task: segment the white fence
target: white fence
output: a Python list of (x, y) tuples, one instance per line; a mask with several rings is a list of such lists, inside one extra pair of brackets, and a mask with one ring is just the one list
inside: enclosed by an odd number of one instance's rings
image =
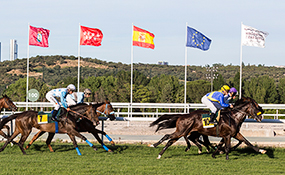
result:
[[(203, 104), (195, 103), (186, 103), (188, 104), (180, 103), (131, 103), (133, 104), (127, 103), (112, 103), (112, 105), (115, 110), (116, 117), (128, 117), (128, 120), (129, 119), (135, 116), (139, 116), (143, 121), (147, 121), (148, 119), (146, 118), (155, 118), (165, 114), (186, 113), (187, 113), (192, 109), (202, 109), (206, 108)], [(18, 108), (26, 108), (39, 111), (50, 111), (54, 108), (53, 107), (52, 103), (46, 102), (14, 102)], [(263, 114), (263, 116), (273, 116), (275, 120), (276, 119), (279, 119), (280, 116), (285, 116), (285, 114), (280, 114), (279, 111), (281, 109), (285, 109), (285, 104), (258, 104), (264, 109), (275, 109), (277, 113), (273, 114)], [(11, 111), (4, 110), (1, 115), (10, 115)], [(166, 110), (167, 108), (168, 112), (161, 112), (162, 109)], [(136, 109), (139, 109), (143, 111), (136, 112)], [(134, 120), (141, 120), (137, 118), (135, 119), (134, 117)]]

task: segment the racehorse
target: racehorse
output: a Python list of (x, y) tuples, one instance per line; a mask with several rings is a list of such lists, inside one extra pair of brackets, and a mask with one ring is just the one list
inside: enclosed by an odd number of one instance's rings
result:
[[(17, 107), (16, 106), (7, 95), (3, 95), (3, 96), (0, 100), (0, 111), (2, 111), (2, 108), (9, 109), (13, 111), (14, 113), (17, 109)], [(8, 134), (9, 137), (10, 135), (10, 127), (7, 125), (6, 125), (2, 127), (7, 129), (7, 134), (7, 135), (4, 133), (1, 129), (0, 131), (0, 135), (4, 137), (4, 138), (8, 138), (7, 137)]]
[[(79, 122), (76, 123), (76, 130), (79, 132), (88, 132), (92, 134), (103, 147), (106, 151), (111, 152), (112, 152), (112, 150), (106, 147), (103, 142), (98, 135), (98, 133), (103, 134), (110, 142), (113, 146), (115, 145), (114, 142), (106, 133), (95, 128), (91, 121), (87, 120), (86, 118), (82, 118)], [(101, 114), (105, 115), (107, 117), (111, 120), (115, 120), (114, 111), (109, 101), (104, 101), (106, 102), (95, 104), (92, 105), (96, 111), (98, 117)], [(35, 141), (42, 135), (47, 131), (39, 131), (32, 139), (29, 143), (25, 148), (25, 150), (29, 148), (32, 144)], [(55, 134), (55, 132), (49, 132), (48, 135), (48, 139), (47, 137), (46, 143), (48, 147), (51, 152), (54, 152), (50, 144)], [(48, 123), (46, 124), (40, 124), (43, 125), (55, 125), (55, 123)]]
[[(217, 149), (221, 149), (222, 144), (225, 143), (225, 147), (226, 159), (230, 159), (228, 155), (231, 147), (230, 142), (231, 137), (239, 138), (237, 140), (241, 140), (250, 144), (239, 132), (242, 124), (244, 121), (247, 115), (251, 115), (255, 119), (260, 122), (262, 118), (263, 110), (253, 99), (247, 97), (243, 97), (237, 101), (232, 109), (226, 108), (221, 111), (221, 116), (218, 125), (212, 128), (203, 128), (202, 119), (202, 114), (208, 114), (208, 111), (198, 110), (184, 115), (177, 118), (176, 125), (176, 131), (171, 134), (167, 134), (158, 142), (151, 146), (156, 147), (164, 141), (170, 139), (166, 145), (163, 149), (159, 154), (157, 158), (160, 159), (165, 150), (183, 136), (185, 139), (188, 146), (189, 141), (186, 137), (193, 132), (197, 132), (203, 135), (219, 137), (223, 138)], [(214, 152), (212, 157), (215, 158)]]
[[(72, 141), (75, 148), (78, 154), (81, 155), (76, 142), (75, 137), (76, 136), (87, 142), (94, 150), (98, 149), (74, 128), (76, 128), (76, 123), (79, 119), (83, 117), (91, 121), (95, 125), (99, 124), (99, 119), (95, 112), (93, 105), (89, 105), (82, 103), (83, 104), (78, 104), (69, 108), (74, 111), (75, 111), (81, 115), (69, 112), (65, 108), (61, 108), (60, 112), (59, 117), (64, 117), (65, 119), (64, 121), (58, 122), (58, 128), (59, 132), (63, 133), (67, 133)], [(4, 119), (0, 124), (0, 129), (2, 129), (3, 125), (12, 120), (15, 119), (15, 130), (11, 137), (9, 137), (3, 146), (0, 150), (1, 153), (4, 150), (8, 143), (12, 141), (17, 135), (21, 133), (21, 137), (18, 143), (18, 147), (19, 146), (23, 154), (26, 155), (26, 153), (24, 150), (23, 145), (27, 138), (31, 132), (33, 127), (38, 129), (41, 131), (51, 132), (55, 132), (57, 128), (53, 125), (44, 125), (38, 123), (38, 112), (32, 110), (12, 115)]]

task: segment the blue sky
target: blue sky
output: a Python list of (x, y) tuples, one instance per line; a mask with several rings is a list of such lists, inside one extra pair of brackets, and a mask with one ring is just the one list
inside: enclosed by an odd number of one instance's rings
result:
[(240, 55), (241, 23), (269, 33), (265, 43), (265, 48), (261, 48), (245, 46), (242, 47), (243, 63), (248, 64), (260, 64), (268, 66), (284, 65), (285, 49), (285, 34), (285, 1), (279, 0), (268, 1), (264, 0), (241, 0), (237, 1), (229, 0), (205, 0), (199, 1), (187, 0), (165, 1), (149, 0), (140, 1), (136, 0), (110, 0), (106, 1), (90, 0), (51, 0), (47, 1), (37, 0), (0, 0), (0, 19), (1, 23), (0, 34), (0, 41), (2, 45), (1, 54), (1, 60), (9, 60), (9, 45), (10, 39), (16, 39), (19, 46), (19, 59), (27, 58), (28, 24), (37, 27), (42, 27), (50, 30), (49, 48), (30, 46), (30, 57), (38, 55), (71, 55), (78, 56), (79, 23), (82, 25), (101, 29), (104, 35), (101, 47), (80, 46), (80, 56), (85, 57), (97, 58), (104, 61), (120, 62), (130, 64), (131, 62), (132, 23), (155, 34), (155, 50), (149, 49), (134, 47), (134, 62), (155, 64), (159, 61), (167, 61), (171, 65), (185, 65), (185, 47), (186, 23), (211, 39), (212, 43), (208, 52), (193, 48), (187, 48), (187, 65), (203, 66), (207, 64), (211, 65), (215, 63), (239, 65)]

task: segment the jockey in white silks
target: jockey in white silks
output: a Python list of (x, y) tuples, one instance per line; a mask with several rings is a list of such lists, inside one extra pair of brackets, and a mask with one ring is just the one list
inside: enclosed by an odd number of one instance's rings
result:
[(84, 92), (75, 92), (71, 94), (68, 94), (66, 98), (67, 104), (68, 107), (74, 105), (79, 104), (77, 103), (82, 103), (84, 102), (84, 98), (87, 98), (91, 96), (92, 91), (89, 89), (85, 89)]

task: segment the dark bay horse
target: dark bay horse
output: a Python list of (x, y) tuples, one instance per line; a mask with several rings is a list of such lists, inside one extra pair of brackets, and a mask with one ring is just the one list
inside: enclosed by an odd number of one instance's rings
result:
[[(221, 145), (225, 142), (225, 147), (226, 159), (229, 159), (228, 155), (231, 147), (230, 142), (231, 137), (237, 138), (239, 140), (250, 143), (239, 133), (241, 126), (245, 119), (247, 115), (251, 116), (255, 119), (260, 122), (262, 118), (263, 110), (254, 100), (250, 98), (243, 97), (239, 100), (234, 105), (233, 109), (227, 108), (221, 111), (221, 117), (219, 123), (216, 127), (210, 128), (203, 128), (202, 119), (202, 114), (208, 114), (208, 111), (198, 110), (184, 115), (177, 118), (176, 125), (176, 131), (171, 134), (167, 134), (158, 142), (152, 145), (155, 147), (162, 143), (164, 141), (170, 139), (158, 156), (158, 159), (160, 159), (165, 150), (179, 139), (184, 136), (188, 146), (189, 140), (188, 142), (187, 136), (193, 132), (197, 132), (200, 134), (208, 136), (221, 137), (223, 138), (221, 144), (219, 144), (220, 148), (217, 149), (221, 149)], [(213, 152), (213, 157), (215, 157)]]
[[(0, 111), (2, 111), (2, 108), (9, 109), (13, 111), (14, 113), (17, 109), (16, 105), (12, 102), (12, 101), (7, 95), (3, 95), (3, 96), (0, 100)], [(8, 138), (7, 137), (8, 134), (9, 137), (10, 135), (10, 127), (6, 125), (2, 127), (7, 129), (7, 130), (7, 135), (4, 133), (1, 129), (0, 131), (0, 135), (4, 137), (4, 138)]]
[[(102, 134), (110, 141), (113, 146), (114, 144), (114, 143), (112, 139), (104, 132), (97, 129), (96, 129), (91, 121), (85, 118), (83, 118), (78, 122), (76, 124), (76, 130), (79, 132), (88, 132), (92, 134), (102, 146), (106, 151), (111, 152), (113, 151), (105, 146), (105, 145), (98, 135), (98, 133)], [(101, 114), (105, 115), (107, 117), (111, 120), (115, 120), (114, 111), (112, 106), (109, 101), (104, 101), (106, 102), (96, 104), (92, 104), (97, 114), (95, 115), (99, 116)], [(50, 144), (55, 134), (55, 132), (49, 132), (48, 135), (48, 139), (47, 137), (46, 143), (48, 147), (51, 152), (54, 152)], [(39, 131), (32, 139), (25, 149), (28, 149), (32, 144), (35, 141), (42, 135), (47, 131)], [(40, 124), (43, 125), (55, 125), (55, 123), (49, 123), (47, 124)]]
[[(90, 120), (92, 124), (97, 125), (99, 122), (98, 116), (96, 115), (95, 108), (91, 105), (83, 104), (79, 104), (71, 107), (70, 109), (80, 114), (80, 115), (69, 112), (67, 112), (65, 108), (61, 108), (61, 113), (60, 111), (59, 117), (65, 117), (64, 121), (58, 123), (58, 128), (59, 132), (63, 133), (67, 133), (72, 141), (75, 148), (78, 154), (78, 155), (82, 155), (79, 150), (75, 137), (76, 136), (85, 141), (95, 150), (98, 149), (74, 128), (76, 128), (76, 123), (82, 116), (86, 116), (83, 118)], [(30, 111), (32, 110), (12, 115), (4, 119), (0, 124), (0, 129), (9, 121), (15, 119), (15, 130), (11, 137), (9, 137), (3, 146), (0, 150), (0, 152), (3, 151), (10, 141), (11, 142), (18, 134), (22, 134), (18, 145), (25, 156), (26, 152), (24, 150), (23, 145), (33, 128), (37, 128), (41, 131), (50, 132), (55, 132), (56, 130), (55, 125), (49, 125), (39, 124), (37, 114), (38, 116), (38, 111)]]

